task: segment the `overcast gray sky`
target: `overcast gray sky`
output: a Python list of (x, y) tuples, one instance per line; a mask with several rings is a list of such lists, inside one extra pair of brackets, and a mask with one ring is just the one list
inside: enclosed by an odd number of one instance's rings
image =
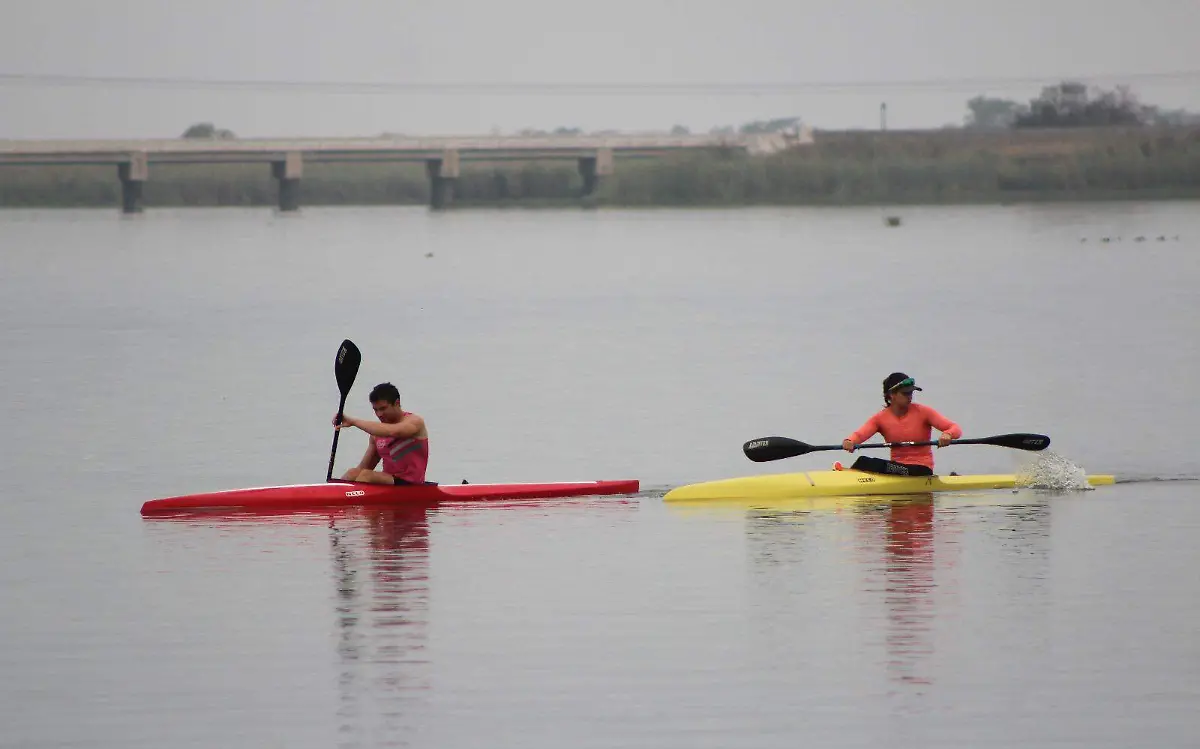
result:
[[(412, 83), (625, 84), (647, 88), (581, 95), (566, 89), (483, 93), (475, 90), (436, 94), (400, 89), (351, 93), (330, 90), (84, 83), (68, 85), (0, 77), (0, 137), (175, 137), (193, 122), (212, 121), (244, 137), (509, 132), (528, 127), (582, 126), (586, 129), (665, 129), (678, 122), (698, 131), (755, 119), (798, 115), (815, 127), (877, 127), (880, 102), (887, 101), (889, 127), (933, 127), (962, 121), (966, 100), (978, 92), (1026, 100), (1062, 76), (1090, 76), (1104, 86), (1128, 81), (1147, 103), (1200, 110), (1200, 0), (1146, 0), (1102, 3), (1098, 0), (822, 0), (594, 0), (0, 0), (0, 76), (45, 75), (186, 79)], [(678, 93), (654, 87), (661, 84), (795, 83), (793, 88), (760, 96), (724, 91)], [(1191, 72), (1174, 78), (1135, 78), (1134, 74)], [(829, 90), (803, 85), (857, 83)], [(1005, 80), (992, 86), (963, 79)]]

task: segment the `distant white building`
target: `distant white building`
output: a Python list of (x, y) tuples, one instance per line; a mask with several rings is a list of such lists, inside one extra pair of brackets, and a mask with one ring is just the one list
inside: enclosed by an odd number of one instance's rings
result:
[(1088, 90), (1085, 84), (1073, 82), (1064, 82), (1056, 85), (1044, 87), (1038, 101), (1039, 104), (1052, 106), (1059, 111), (1082, 111), (1088, 104)]

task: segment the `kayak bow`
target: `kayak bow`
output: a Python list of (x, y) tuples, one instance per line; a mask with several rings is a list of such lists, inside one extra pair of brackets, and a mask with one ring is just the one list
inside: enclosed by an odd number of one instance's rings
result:
[[(677, 487), (664, 495), (664, 501), (688, 501), (738, 499), (760, 500), (793, 499), (807, 497), (858, 496), (912, 494), (975, 490), (1009, 489), (1018, 487), (1018, 478), (1015, 474), (924, 476), (893, 476), (846, 469), (762, 475), (718, 480)], [(1086, 477), (1091, 486), (1114, 484), (1116, 478), (1111, 475), (1094, 475)]]
[(603, 481), (524, 483), (505, 484), (389, 485), (339, 481), (322, 483), (238, 489), (149, 500), (142, 505), (141, 515), (151, 515), (184, 511), (241, 509), (246, 510), (299, 510), (317, 508), (429, 504), (444, 501), (478, 501), (549, 498), (636, 493), (640, 489), (638, 480), (611, 480)]

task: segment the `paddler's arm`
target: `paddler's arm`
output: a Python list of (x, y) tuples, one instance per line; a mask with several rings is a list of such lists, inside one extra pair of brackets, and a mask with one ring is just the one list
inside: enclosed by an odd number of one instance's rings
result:
[(853, 452), (856, 447), (864, 442), (878, 432), (878, 428), (877, 415), (872, 415), (861, 427), (846, 438), (843, 442), (843, 449), (849, 452)]
[(419, 435), (424, 430), (424, 423), (423, 418), (415, 414), (408, 414), (398, 423), (390, 424), (352, 417), (347, 415), (343, 415), (342, 427), (350, 426), (358, 428), (372, 436), (379, 437), (392, 437), (407, 438)]
[(378, 453), (373, 440), (370, 440), (363, 457), (357, 467), (364, 470), (374, 470), (380, 460)]
[(924, 406), (929, 424), (941, 432), (938, 441), (938, 447), (948, 446), (949, 440), (958, 439), (962, 437), (963, 431), (960, 426), (945, 417), (931, 407)]

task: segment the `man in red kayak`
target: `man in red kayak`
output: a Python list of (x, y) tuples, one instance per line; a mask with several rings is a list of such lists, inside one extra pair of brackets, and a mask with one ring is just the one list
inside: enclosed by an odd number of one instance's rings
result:
[[(887, 442), (915, 442), (931, 440), (931, 427), (939, 430), (938, 446), (943, 447), (962, 436), (961, 428), (931, 407), (913, 402), (913, 392), (922, 389), (916, 385), (914, 379), (901, 372), (893, 372), (882, 382), (885, 407), (844, 440), (842, 448), (852, 453), (858, 446), (878, 432)], [(929, 445), (921, 446), (898, 446), (891, 449), (891, 461), (866, 457), (859, 457), (852, 467), (859, 470), (900, 475), (932, 475), (934, 466), (933, 452)]]
[[(385, 382), (378, 385), (370, 392), (369, 398), (378, 422), (357, 418), (344, 414), (339, 425), (336, 414), (333, 421), (335, 428), (356, 427), (370, 435), (371, 440), (363, 457), (357, 467), (349, 469), (343, 476), (343, 480), (382, 484), (424, 484), (429, 452), (427, 431), (423, 417), (401, 409), (399, 391), (393, 384)], [(382, 471), (374, 470), (382, 459)]]

